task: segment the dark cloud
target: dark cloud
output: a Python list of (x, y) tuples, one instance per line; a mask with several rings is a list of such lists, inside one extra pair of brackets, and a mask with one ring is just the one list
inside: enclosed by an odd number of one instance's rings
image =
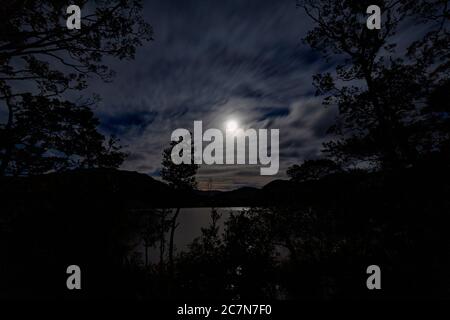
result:
[(128, 112), (113, 114), (115, 115), (104, 116), (101, 124), (101, 128), (106, 131), (112, 133), (116, 135), (121, 135), (125, 134), (129, 131), (133, 130), (137, 130), (137, 133), (142, 132), (145, 128), (153, 123), (158, 113), (155, 111), (138, 111), (136, 112)]
[(259, 120), (261, 121), (268, 118), (271, 119), (269, 118), (283, 117), (289, 115), (290, 111), (289, 108), (283, 107), (261, 107), (260, 106), (259, 111), (264, 112)]

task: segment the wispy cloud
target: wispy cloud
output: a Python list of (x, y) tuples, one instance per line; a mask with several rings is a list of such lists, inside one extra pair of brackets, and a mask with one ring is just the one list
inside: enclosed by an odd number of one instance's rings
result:
[[(92, 87), (104, 99), (96, 111), (102, 122), (102, 130), (119, 136), (130, 154), (123, 168), (155, 175), (159, 170), (162, 150), (169, 144), (171, 132), (178, 127), (191, 128), (194, 120), (202, 120), (207, 127), (221, 127), (227, 118), (236, 117), (244, 127), (280, 129), (280, 173), (278, 177), (283, 177), (286, 167), (303, 159), (317, 156), (324, 138), (326, 129), (333, 119), (335, 111), (325, 109), (317, 98), (313, 98), (312, 75), (330, 67), (306, 46), (302, 44), (301, 39), (310, 27), (308, 20), (295, 6), (295, 1), (162, 1), (145, 1), (145, 15), (155, 30), (155, 40), (139, 50), (135, 61), (113, 64), (118, 76), (112, 84), (94, 82)], [(275, 177), (259, 177), (259, 168), (248, 166), (203, 167), (199, 173), (199, 181), (214, 177), (216, 188), (227, 189), (245, 185), (260, 186)]]

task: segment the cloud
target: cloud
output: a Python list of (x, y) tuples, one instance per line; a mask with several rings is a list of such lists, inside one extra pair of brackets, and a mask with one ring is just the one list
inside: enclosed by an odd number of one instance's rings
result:
[[(134, 61), (113, 62), (112, 68), (118, 73), (114, 82), (106, 84), (94, 79), (90, 88), (104, 99), (95, 113), (101, 118), (103, 132), (117, 134), (130, 154), (122, 168), (156, 175), (160, 167), (162, 150), (169, 145), (171, 132), (178, 128), (193, 128), (193, 120), (202, 120), (205, 127), (222, 128), (225, 121), (230, 118), (236, 118), (242, 126), (254, 128), (280, 128), (280, 177), (284, 177), (284, 172), (288, 165), (318, 155), (328, 126), (334, 117), (334, 111), (323, 108), (319, 100), (313, 97), (312, 75), (330, 67), (314, 51), (302, 44), (301, 39), (312, 25), (301, 10), (296, 9), (295, 1), (164, 1), (145, 1), (145, 16), (155, 29), (155, 40), (139, 50)], [(219, 168), (213, 167), (201, 168), (198, 179), (203, 181), (212, 177), (221, 188), (231, 188), (243, 185), (261, 186), (275, 177), (259, 177), (259, 167), (225, 166)]]

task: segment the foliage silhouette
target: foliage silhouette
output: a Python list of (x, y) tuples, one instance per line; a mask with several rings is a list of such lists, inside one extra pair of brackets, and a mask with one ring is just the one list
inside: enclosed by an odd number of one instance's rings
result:
[(68, 30), (65, 25), (67, 3), (63, 1), (42, 1), (38, 2), (16, 0), (5, 3), (0, 11), (0, 99), (7, 110), (7, 123), (0, 125), (1, 175), (22, 175), (35, 174), (77, 167), (117, 167), (123, 161), (125, 154), (120, 151), (120, 147), (114, 137), (107, 139), (96, 130), (98, 122), (88, 108), (96, 102), (97, 98), (70, 102), (65, 94), (69, 91), (83, 91), (87, 86), (87, 79), (94, 74), (106, 81), (110, 80), (114, 73), (102, 62), (107, 56), (122, 59), (132, 59), (138, 46), (151, 39), (152, 29), (142, 18), (140, 2), (124, 0), (96, 2), (95, 9), (86, 1), (77, 2), (83, 11), (82, 28), (78, 30)]
[[(177, 143), (178, 142), (172, 141), (170, 147), (164, 150), (163, 153), (161, 176), (163, 180), (167, 181), (169, 185), (176, 190), (184, 192), (194, 189), (196, 186), (196, 181), (195, 176), (198, 169), (198, 165), (194, 163), (188, 164), (182, 163), (177, 165), (172, 161), (171, 156), (172, 150)], [(177, 219), (182, 208), (178, 207), (172, 217), (170, 222), (169, 253), (169, 275), (172, 280), (174, 276), (174, 242), (175, 230), (177, 227)], [(191, 152), (193, 158), (193, 151), (192, 153)]]
[[(339, 109), (339, 120), (329, 131), (341, 137), (325, 144), (325, 151), (331, 156), (344, 162), (359, 161), (367, 161), (386, 169), (406, 167), (415, 163), (433, 150), (439, 150), (448, 144), (448, 132), (436, 130), (434, 124), (443, 121), (443, 115), (429, 114), (423, 100), (448, 82), (449, 62), (448, 48), (449, 44), (449, 17), (447, 1), (436, 0), (432, 1), (388, 0), (379, 2), (382, 13), (382, 28), (378, 30), (370, 30), (362, 23), (360, 18), (371, 1), (316, 1), (304, 0), (297, 3), (315, 23), (314, 29), (309, 32), (305, 40), (311, 47), (319, 51), (328, 59), (335, 58), (340, 60), (334, 73), (317, 74), (314, 78), (317, 94), (326, 95), (324, 105), (337, 105)], [(407, 45), (407, 55), (402, 55), (401, 48), (397, 48), (398, 31), (403, 24), (413, 21), (426, 27), (428, 31), (425, 35), (417, 32), (416, 39)]]
[(302, 165), (294, 165), (290, 167), (287, 171), (287, 175), (294, 181), (299, 182), (311, 180), (316, 180), (322, 178), (327, 175), (339, 172), (341, 170), (340, 166), (333, 161), (328, 159), (318, 159), (316, 160), (308, 160), (304, 161)]

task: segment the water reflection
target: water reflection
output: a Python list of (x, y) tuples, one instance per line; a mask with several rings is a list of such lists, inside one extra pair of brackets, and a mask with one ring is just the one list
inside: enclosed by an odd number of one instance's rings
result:
[[(182, 208), (179, 216), (177, 220), (178, 224), (174, 237), (175, 253), (186, 251), (193, 240), (201, 235), (201, 228), (207, 227), (211, 223), (211, 218), (210, 216), (212, 208), (207, 208), (203, 207), (201, 208)], [(215, 208), (221, 216), (219, 223), (219, 234), (223, 233), (225, 220), (227, 221), (231, 213), (236, 213), (248, 208), (244, 207), (224, 207), (222, 208)], [(140, 235), (137, 234), (133, 241), (135, 246), (134, 254), (137, 254), (142, 257), (144, 256), (145, 252), (144, 244)], [(157, 246), (149, 248), (149, 263), (157, 263), (159, 259), (159, 249)], [(168, 241), (169, 234), (167, 232), (166, 237), (166, 241)]]

